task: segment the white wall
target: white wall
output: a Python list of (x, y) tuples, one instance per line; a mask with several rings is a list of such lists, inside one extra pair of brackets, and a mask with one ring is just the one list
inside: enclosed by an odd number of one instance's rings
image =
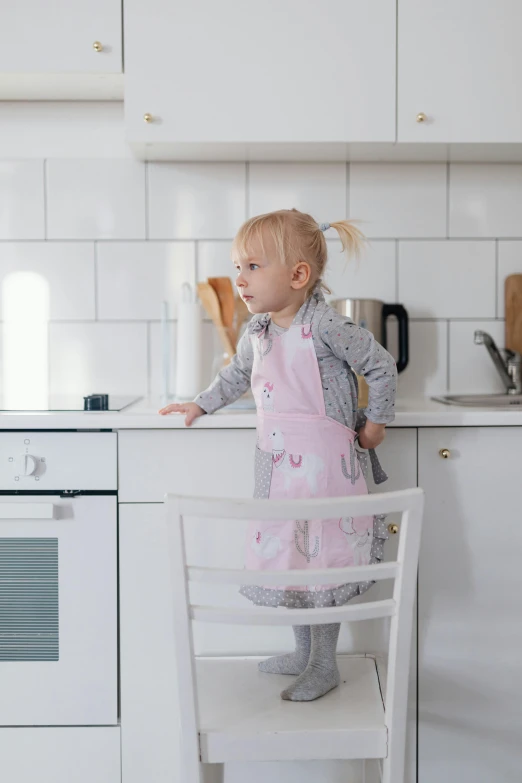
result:
[[(121, 105), (89, 103), (0, 103), (0, 281), (12, 270), (40, 271), (50, 283), (49, 379), (52, 393), (159, 393), (161, 386), (160, 311), (162, 298), (170, 301), (175, 332), (175, 302), (180, 283), (233, 272), (228, 252), (233, 235), (245, 217), (264, 211), (292, 206), (312, 213), (318, 221), (332, 221), (347, 216), (359, 220), (371, 243), (362, 262), (345, 266), (333, 231), (328, 232), (330, 255), (329, 281), (336, 295), (401, 301), (411, 316), (411, 366), (400, 378), (400, 395), (406, 397), (435, 392), (494, 390), (501, 387), (485, 348), (473, 345), (474, 328), (486, 329), (503, 345), (503, 284), (507, 273), (522, 272), (522, 164), (368, 163), (267, 164), (263, 163), (143, 163), (133, 160), (125, 144)], [(206, 324), (205, 361), (208, 379), (215, 346), (212, 325)]]

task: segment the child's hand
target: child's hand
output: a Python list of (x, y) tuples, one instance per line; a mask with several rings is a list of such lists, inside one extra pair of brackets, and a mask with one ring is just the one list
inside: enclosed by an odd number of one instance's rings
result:
[(190, 426), (195, 419), (205, 414), (206, 413), (200, 406), (192, 402), (179, 404), (170, 404), (158, 411), (162, 415), (166, 415), (172, 413), (179, 413), (186, 414), (185, 421), (186, 426)]
[(378, 424), (371, 421), (367, 420), (364, 426), (359, 431), (359, 443), (362, 448), (367, 449), (374, 449), (384, 441), (386, 424)]

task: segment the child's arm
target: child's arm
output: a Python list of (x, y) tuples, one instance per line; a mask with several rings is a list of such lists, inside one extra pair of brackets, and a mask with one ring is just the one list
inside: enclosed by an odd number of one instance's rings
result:
[(249, 388), (253, 361), (253, 352), (251, 340), (249, 335), (246, 331), (237, 346), (237, 352), (233, 357), (230, 363), (220, 371), (210, 386), (203, 392), (198, 395), (194, 401), (184, 404), (170, 404), (158, 411), (163, 415), (170, 413), (184, 413), (186, 417), (185, 421), (188, 427), (198, 416), (213, 413), (236, 400)]
[(367, 422), (359, 434), (359, 443), (364, 448), (374, 448), (381, 443), (384, 437), (385, 425), (393, 421), (397, 381), (397, 371), (394, 359), (377, 341), (371, 332), (355, 325), (347, 318), (330, 309), (322, 317), (319, 327), (319, 335), (324, 343), (336, 357), (343, 360), (359, 375), (364, 376), (369, 388), (369, 398), (366, 412)]

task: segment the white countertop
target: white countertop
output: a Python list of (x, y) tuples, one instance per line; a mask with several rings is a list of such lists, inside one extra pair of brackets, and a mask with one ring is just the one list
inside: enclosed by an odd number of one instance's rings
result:
[[(0, 412), (0, 430), (24, 430), (53, 429), (57, 430), (142, 429), (175, 429), (184, 427), (184, 417), (173, 414), (161, 417), (157, 412), (161, 404), (159, 399), (145, 399), (120, 412)], [(483, 408), (468, 408), (444, 405), (426, 398), (397, 401), (396, 418), (390, 427), (522, 426), (522, 410), (494, 410)], [(225, 410), (213, 415), (201, 417), (193, 424), (192, 428), (254, 428), (256, 424), (255, 411)]]

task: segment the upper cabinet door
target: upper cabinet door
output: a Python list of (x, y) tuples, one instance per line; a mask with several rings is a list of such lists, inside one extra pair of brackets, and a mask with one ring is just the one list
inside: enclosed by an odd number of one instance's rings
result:
[(355, 141), (395, 141), (395, 60), (396, 0), (265, 0), (256, 3), (243, 0), (148, 0), (125, 0), (125, 104), (128, 140), (139, 143), (165, 142), (186, 144), (327, 143)]
[(52, 4), (39, 0), (16, 0), (12, 2), (3, 2), (0, 14), (0, 73), (54, 73), (59, 74), (68, 72), (85, 73), (122, 73), (122, 43), (121, 0), (53, 0)]
[(398, 0), (398, 142), (485, 142), (522, 142), (522, 90), (519, 85), (522, 69), (522, 47), (520, 41), (522, 26), (522, 2), (516, 0)]

